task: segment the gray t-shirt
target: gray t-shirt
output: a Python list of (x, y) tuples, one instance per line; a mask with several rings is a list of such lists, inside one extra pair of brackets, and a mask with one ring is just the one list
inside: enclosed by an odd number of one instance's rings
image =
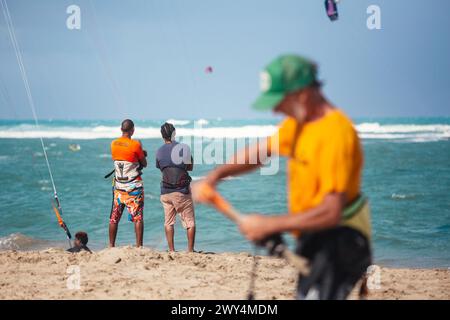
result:
[[(156, 167), (163, 171), (167, 167), (176, 167), (187, 171), (188, 165), (192, 163), (192, 158), (190, 149), (188, 145), (180, 143), (175, 141), (173, 142), (165, 144), (158, 149), (156, 153)], [(183, 187), (173, 188), (169, 188), (165, 187), (161, 181), (161, 194), (165, 194), (175, 192), (180, 192), (185, 194), (189, 194), (190, 190), (189, 185)]]

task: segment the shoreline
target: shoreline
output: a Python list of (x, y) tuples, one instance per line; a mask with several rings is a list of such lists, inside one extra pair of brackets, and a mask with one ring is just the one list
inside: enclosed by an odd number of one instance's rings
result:
[[(92, 254), (85, 252), (73, 254), (54, 248), (38, 251), (16, 251), (12, 250), (0, 252), (0, 299), (169, 299), (212, 299), (217, 300), (246, 299), (250, 280), (250, 274), (253, 264), (253, 256), (248, 253), (195, 253), (179, 252), (171, 253), (153, 250), (148, 248), (135, 248), (127, 246), (96, 251)], [(393, 268), (378, 266), (369, 281), (372, 286), (367, 299), (450, 299), (450, 269)], [(295, 298), (297, 271), (284, 260), (266, 256), (257, 256), (258, 265), (255, 286), (255, 299), (288, 300)], [(349, 299), (356, 299), (356, 294), (352, 293)], [(76, 289), (78, 282), (81, 288)]]
[[(13, 251), (22, 252), (36, 252), (50, 250), (66, 250), (68, 245), (64, 241), (58, 240), (37, 238), (33, 238), (20, 233), (13, 233), (6, 236), (0, 237), (0, 254), (3, 252)], [(445, 262), (441, 262), (436, 265), (422, 262), (419, 259), (415, 261), (410, 260), (396, 261), (392, 258), (380, 258), (374, 261), (375, 264), (381, 267), (389, 269), (416, 269), (425, 270), (446, 269), (450, 269), (450, 264)], [(100, 252), (109, 248), (109, 246), (103, 242), (95, 242), (89, 241), (89, 248), (96, 253)], [(227, 253), (234, 254), (247, 253), (251, 254), (250, 251), (220, 250), (211, 250), (213, 251), (200, 250), (199, 253), (209, 253), (216, 254)], [(154, 246), (144, 244), (144, 249), (161, 252), (165, 251), (166, 244)], [(134, 245), (123, 243), (119, 243), (117, 247), (134, 247)], [(264, 250), (260, 250), (259, 255), (266, 257), (267, 256)], [(177, 253), (185, 253), (185, 250), (178, 250)], [(290, 246), (292, 250), (296, 246)]]

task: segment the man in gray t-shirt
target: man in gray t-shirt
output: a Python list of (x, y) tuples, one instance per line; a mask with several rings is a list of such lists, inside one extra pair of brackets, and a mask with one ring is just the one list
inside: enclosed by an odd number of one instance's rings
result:
[(180, 215), (183, 227), (187, 230), (188, 246), (188, 252), (194, 251), (195, 231), (195, 219), (194, 208), (190, 190), (190, 186), (191, 178), (188, 172), (193, 170), (193, 161), (190, 149), (188, 145), (179, 143), (175, 141), (175, 129), (173, 125), (169, 123), (164, 123), (161, 127), (161, 133), (165, 144), (159, 148), (156, 153), (156, 167), (161, 170), (162, 174), (161, 187), (161, 195), (160, 199), (164, 209), (165, 217), (165, 230), (169, 251), (175, 251), (174, 244), (174, 228), (176, 213)]

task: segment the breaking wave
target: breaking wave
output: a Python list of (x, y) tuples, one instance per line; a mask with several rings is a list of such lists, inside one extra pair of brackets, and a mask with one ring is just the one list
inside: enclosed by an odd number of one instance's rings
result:
[(355, 126), (359, 134), (362, 139), (372, 139), (395, 140), (413, 142), (429, 142), (433, 141), (446, 140), (450, 139), (450, 125), (444, 124), (425, 124), (421, 125), (415, 124), (395, 124), (383, 125), (377, 122), (369, 123), (362, 123)]
[[(121, 135), (120, 128), (105, 126), (97, 126), (92, 128), (86, 127), (42, 127), (40, 131), (35, 128), (30, 128), (25, 130), (14, 127), (7, 129), (0, 130), (0, 138), (16, 138), (20, 139), (33, 138), (38, 138), (41, 136), (45, 138), (78, 139), (108, 139), (115, 138)], [(276, 129), (275, 125), (249, 125), (238, 127), (227, 127), (189, 128), (183, 127), (177, 128), (177, 136), (186, 136), (210, 138), (241, 138), (262, 137), (269, 136), (274, 133)], [(136, 127), (135, 136), (138, 139), (144, 139), (161, 138), (160, 128), (150, 127)]]
[(190, 122), (190, 120), (181, 120), (173, 119), (169, 119), (165, 121), (172, 124), (175, 126), (181, 126), (188, 125)]
[[(446, 124), (381, 124), (377, 122), (365, 122), (355, 125), (355, 126), (361, 138), (368, 140), (374, 139), (383, 140), (393, 140), (405, 142), (427, 142), (445, 140), (450, 140), (450, 125)], [(119, 127), (100, 125), (92, 127), (60, 126), (41, 126), (41, 131), (37, 130), (35, 126), (22, 124), (14, 126), (0, 126), (0, 138), (30, 139), (39, 137), (48, 138), (75, 139), (80, 140), (87, 139), (111, 139), (121, 135)], [(270, 136), (276, 131), (277, 125), (261, 125), (251, 124), (239, 126), (208, 126), (208, 121), (204, 119), (200, 119), (196, 121), (169, 119), (173, 124), (177, 126), (177, 137), (184, 136), (211, 138), (253, 138)], [(139, 139), (161, 139), (160, 127), (149, 127), (137, 127), (135, 137)]]

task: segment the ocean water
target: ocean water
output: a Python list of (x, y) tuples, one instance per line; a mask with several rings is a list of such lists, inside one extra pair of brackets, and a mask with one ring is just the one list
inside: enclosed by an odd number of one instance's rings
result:
[[(63, 216), (72, 233), (81, 230), (88, 232), (92, 249), (101, 249), (108, 244), (108, 221), (111, 204), (111, 181), (102, 177), (113, 168), (109, 150), (110, 141), (120, 134), (118, 121), (42, 121), (39, 132), (32, 121), (18, 121), (0, 120), (0, 164), (2, 168), (0, 200), (0, 250), (11, 249), (25, 250), (40, 249), (51, 246), (68, 247), (64, 232), (58, 225), (51, 206), (53, 192), (38, 136), (43, 135), (63, 211)], [(370, 197), (372, 212), (374, 257), (376, 263), (391, 266), (424, 267), (450, 267), (450, 118), (420, 118), (378, 119), (355, 119), (356, 127), (363, 142), (365, 157), (363, 191)], [(273, 175), (260, 175), (259, 171), (224, 181), (218, 189), (242, 212), (254, 212), (273, 213), (286, 211), (285, 160), (280, 158), (279, 171)], [(149, 154), (149, 167), (144, 170), (145, 196), (144, 220), (145, 224), (144, 245), (162, 250), (166, 249), (163, 225), (164, 217), (159, 198), (160, 172), (154, 166), (154, 153), (161, 144), (159, 127), (163, 121), (136, 121), (136, 134)], [(201, 149), (193, 149), (194, 155), (205, 151), (211, 143), (222, 137), (243, 139), (261, 137), (271, 134), (276, 128), (276, 120), (197, 120), (169, 119), (175, 124), (180, 140), (196, 137), (201, 140)], [(198, 205), (196, 209), (197, 228), (196, 249), (215, 252), (234, 251), (251, 251), (252, 247), (239, 233), (234, 225), (209, 207)], [(134, 230), (124, 214), (118, 230), (118, 245), (134, 244)], [(214, 167), (214, 163), (196, 164), (191, 176), (198, 180)], [(175, 238), (177, 250), (184, 250), (186, 246), (185, 232), (177, 222)], [(68, 147), (72, 144), (80, 145), (80, 150), (74, 152)], [(292, 246), (294, 241), (286, 236)]]

